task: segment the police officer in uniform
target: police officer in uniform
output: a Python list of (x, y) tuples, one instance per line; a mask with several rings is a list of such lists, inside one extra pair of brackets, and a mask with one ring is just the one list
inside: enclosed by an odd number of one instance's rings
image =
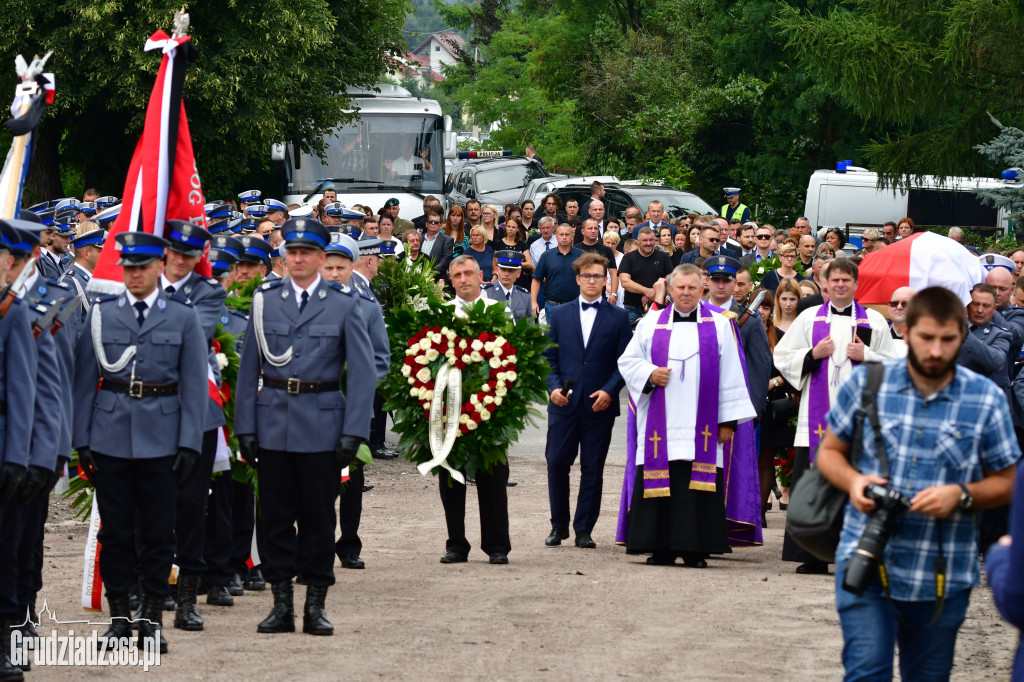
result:
[(722, 206), (720, 213), (721, 217), (728, 221), (734, 219), (739, 219), (742, 224), (751, 220), (751, 216), (750, 209), (739, 201), (740, 188), (732, 187), (725, 187), (724, 191), (727, 203)]
[[(192, 473), (177, 490), (177, 507), (175, 531), (176, 549), (175, 561), (179, 568), (174, 628), (192, 631), (202, 630), (205, 626), (196, 605), (199, 578), (206, 569), (203, 556), (207, 500), (217, 446), (218, 432), (226, 423), (223, 410), (209, 395), (205, 401), (207, 406), (200, 455)], [(166, 264), (158, 286), (169, 296), (179, 295), (189, 300), (199, 319), (206, 343), (209, 348), (222, 313), (226, 292), (216, 279), (202, 276), (193, 271), (212, 235), (202, 228), (181, 220), (166, 220), (164, 231), (169, 245), (166, 255)], [(209, 350), (209, 361), (216, 367), (216, 359)]]
[[(0, 587), (0, 632), (5, 633), (0, 639), (0, 676), (4, 679), (20, 679), (21, 671), (10, 663), (11, 645), (10, 628), (24, 623), (26, 613), (18, 607), (16, 574), (18, 565), (17, 544), (12, 545), (23, 523), (21, 506), (16, 496), (30, 462), (29, 458), (36, 398), (36, 368), (39, 363), (37, 345), (33, 340), (31, 321), (37, 314), (29, 309), (29, 305), (12, 293), (5, 292), (1, 300), (7, 308), (0, 319), (0, 437), (0, 542), (3, 548), (0, 552), (0, 572), (4, 577)], [(18, 275), (10, 271), (11, 245), (22, 240), (5, 222), (0, 221), (0, 285)]]
[[(260, 483), (261, 531), (260, 549), (265, 577), (272, 586), (274, 605), (268, 617), (257, 626), (258, 633), (294, 632), (293, 577), (299, 572), (307, 585), (303, 631), (315, 635), (333, 635), (333, 627), (325, 616), (325, 598), (334, 580), (334, 501), (338, 494), (340, 469), (351, 464), (368, 433), (372, 411), (369, 402), (362, 398), (375, 390), (372, 350), (365, 321), (356, 298), (336, 283), (327, 283), (320, 274), (330, 236), (323, 225), (310, 219), (290, 219), (281, 228), (289, 277), (262, 284), (254, 296), (239, 371), (235, 423), (240, 450), (247, 461), (257, 462)], [(340, 381), (347, 362), (346, 391), (351, 401), (340, 391)]]
[(69, 286), (77, 293), (80, 309), (77, 314), (68, 319), (67, 325), (73, 330), (73, 337), (76, 342), (94, 298), (87, 293), (87, 288), (99, 258), (106, 233), (102, 228), (86, 232), (71, 241), (74, 248), (74, 258), (59, 281), (63, 284)]
[[(361, 516), (363, 493), (372, 488), (366, 486), (363, 465), (356, 462), (350, 469), (349, 480), (341, 496), (339, 507), (339, 521), (341, 536), (335, 544), (335, 551), (345, 569), (362, 569), (366, 566), (360, 555), (362, 545), (358, 532)], [(326, 249), (325, 266), (322, 271), (324, 277), (347, 287), (351, 279), (352, 263), (367, 255), (376, 255), (382, 242), (376, 238), (357, 241), (342, 232), (331, 232), (331, 242)], [(363, 286), (358, 292), (357, 299), (368, 326), (368, 332), (373, 351), (377, 382), (386, 377), (390, 364), (390, 348), (382, 310), (369, 287)]]
[(515, 284), (521, 273), (523, 258), (523, 253), (513, 250), (502, 250), (496, 252), (497, 266), (497, 280), (484, 284), (481, 290), (485, 297), (497, 301), (505, 301), (516, 323), (523, 319), (532, 317), (530, 292), (524, 288)]
[(75, 409), (73, 439), (81, 464), (96, 485), (96, 497), (103, 522), (98, 539), (101, 544), (100, 567), (106, 587), (112, 625), (103, 637), (119, 638), (131, 635), (129, 591), (136, 579), (133, 570), (137, 565), (141, 578), (140, 645), (147, 637), (159, 641), (162, 652), (167, 648), (162, 635), (162, 606), (170, 591), (167, 580), (174, 556), (177, 487), (187, 480), (199, 455), (207, 406), (207, 343), (197, 314), (188, 299), (178, 294), (169, 295), (159, 287), (167, 241), (152, 234), (130, 230), (117, 235), (127, 292), (98, 299), (91, 309), (77, 348), (73, 392)]
[(260, 280), (264, 279), (271, 270), (271, 255), (273, 248), (270, 244), (257, 236), (244, 235), (238, 238), (241, 242), (244, 250), (240, 253), (236, 267), (236, 282), (245, 283), (255, 278)]

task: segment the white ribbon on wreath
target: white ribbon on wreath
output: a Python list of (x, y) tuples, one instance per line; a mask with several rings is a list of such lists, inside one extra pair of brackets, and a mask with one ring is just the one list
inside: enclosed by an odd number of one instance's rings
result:
[(447, 463), (447, 458), (452, 450), (459, 431), (459, 423), (462, 401), (462, 371), (446, 363), (438, 371), (431, 403), (428, 425), (428, 440), (432, 459), (417, 466), (418, 470), (425, 476), (434, 469), (439, 466), (447, 470), (453, 479), (465, 485), (465, 476)]

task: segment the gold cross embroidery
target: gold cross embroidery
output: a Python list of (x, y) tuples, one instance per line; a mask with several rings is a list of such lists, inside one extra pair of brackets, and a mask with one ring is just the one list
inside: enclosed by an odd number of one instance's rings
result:
[(818, 437), (820, 441), (827, 432), (827, 430), (823, 428), (822, 424), (818, 422), (818, 428), (814, 432)]
[(709, 429), (709, 425), (705, 425), (705, 429), (699, 434), (704, 436), (704, 452), (708, 452), (708, 438), (712, 435)]
[(656, 460), (658, 456), (658, 443), (663, 439), (659, 437), (656, 429), (653, 437), (649, 438), (649, 442), (650, 441), (654, 443), (654, 449), (653, 456)]

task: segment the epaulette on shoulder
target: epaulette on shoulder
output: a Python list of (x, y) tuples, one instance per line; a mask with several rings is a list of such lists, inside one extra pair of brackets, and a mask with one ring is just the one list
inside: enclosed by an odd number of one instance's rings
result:
[(168, 296), (169, 299), (176, 302), (184, 305), (190, 308), (194, 307), (192, 303), (188, 298), (175, 293)]
[(514, 285), (515, 290), (522, 291), (520, 292), (526, 293), (530, 293), (526, 288), (519, 285)]
[(733, 320), (737, 319), (737, 314), (730, 310), (723, 310), (719, 313), (728, 319)]
[(57, 280), (51, 279), (46, 279), (45, 281), (48, 285), (62, 289), (66, 290), (70, 289), (69, 285), (63, 282)]
[(282, 286), (284, 282), (284, 278), (276, 278), (278, 279), (268, 280), (262, 283), (257, 289), (257, 291), (267, 291)]
[(351, 289), (346, 290), (345, 286), (335, 281), (326, 282), (330, 288), (343, 294), (350, 296), (353, 294)]
[(98, 297), (100, 298), (95, 299), (94, 303), (102, 303), (111, 301), (116, 300), (120, 296), (117, 294), (108, 294)]
[(204, 277), (203, 280), (208, 284), (212, 286), (220, 286), (220, 282), (216, 279), (211, 277)]

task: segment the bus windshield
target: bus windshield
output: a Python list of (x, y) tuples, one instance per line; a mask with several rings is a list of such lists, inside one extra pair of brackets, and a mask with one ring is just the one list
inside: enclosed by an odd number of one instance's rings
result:
[(441, 193), (443, 189), (444, 158), (443, 153), (443, 122), (439, 116), (381, 114), (363, 113), (359, 120), (335, 130), (328, 136), (325, 159), (301, 153), (300, 166), (295, 169), (293, 156), (288, 158), (290, 194), (312, 192), (321, 181), (332, 180), (340, 193), (355, 186), (364, 191), (374, 189), (374, 185), (385, 185), (381, 189), (392, 190), (396, 187), (403, 187), (419, 193)]

